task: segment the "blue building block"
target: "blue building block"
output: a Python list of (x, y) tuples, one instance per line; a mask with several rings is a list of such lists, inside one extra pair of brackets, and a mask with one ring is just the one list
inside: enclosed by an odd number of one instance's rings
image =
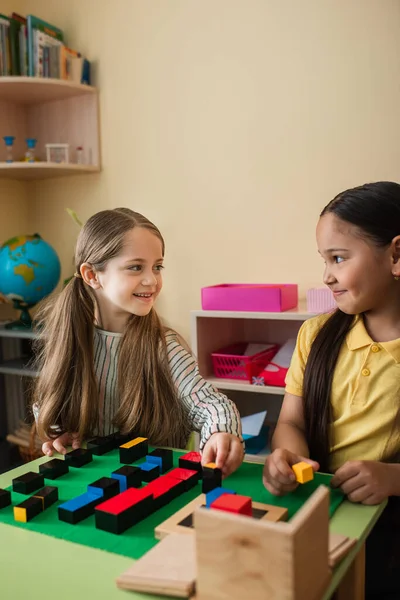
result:
[(161, 456), (155, 456), (147, 455), (146, 458), (146, 463), (154, 464), (158, 466), (159, 466), (160, 472), (163, 472), (163, 461)]
[(71, 524), (75, 524), (93, 514), (95, 506), (103, 501), (103, 496), (91, 494), (87, 492), (68, 501), (58, 506), (58, 513), (59, 519)]
[(206, 507), (209, 508), (214, 501), (222, 495), (225, 494), (230, 494), (235, 495), (236, 493), (235, 491), (221, 487), (217, 487), (212, 490), (206, 494)]
[(160, 475), (160, 467), (157, 465), (153, 463), (146, 462), (139, 465), (142, 472), (142, 480), (146, 482), (149, 482), (159, 477)]

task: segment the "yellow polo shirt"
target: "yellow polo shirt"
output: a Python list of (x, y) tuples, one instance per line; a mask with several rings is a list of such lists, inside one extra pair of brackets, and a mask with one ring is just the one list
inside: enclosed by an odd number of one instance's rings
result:
[[(366, 331), (362, 317), (356, 316), (353, 324), (340, 351), (333, 379), (331, 396), (332, 412), (331, 436), (332, 442), (330, 467), (333, 472), (348, 460), (381, 460), (392, 431), (400, 400), (400, 339), (387, 342), (374, 342)], [(303, 391), (303, 379), (306, 362), (313, 341), (328, 316), (320, 315), (304, 322), (299, 331), (296, 346), (286, 378), (286, 392), (302, 397)], [(390, 447), (391, 451), (400, 449)]]

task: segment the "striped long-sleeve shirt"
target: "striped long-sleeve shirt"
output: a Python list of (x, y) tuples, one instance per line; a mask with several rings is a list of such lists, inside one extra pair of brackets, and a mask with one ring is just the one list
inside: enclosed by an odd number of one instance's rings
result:
[[(203, 379), (199, 373), (197, 364), (193, 356), (184, 349), (173, 332), (169, 332), (166, 336), (168, 358), (172, 379), (176, 387), (177, 393), (187, 412), (188, 421), (192, 430), (200, 433), (200, 448), (202, 448), (212, 434), (218, 432), (227, 432), (237, 436), (241, 439), (241, 424), (239, 414), (235, 405), (223, 394), (219, 392), (208, 382)], [(99, 435), (107, 435), (115, 430), (112, 420), (119, 407), (119, 399), (117, 381), (119, 346), (123, 334), (109, 332), (96, 328), (94, 336), (94, 366), (99, 388)]]
[[(166, 334), (167, 352), (172, 378), (178, 395), (186, 410), (189, 424), (192, 430), (200, 433), (200, 448), (202, 449), (207, 441), (213, 433), (222, 432), (227, 432), (237, 436), (242, 441), (240, 416), (234, 403), (221, 393), (211, 384), (203, 379), (199, 373), (197, 364), (192, 355), (185, 350), (179, 342), (176, 334), (170, 332)], [(112, 421), (119, 407), (119, 398), (117, 382), (119, 346), (123, 334), (109, 332), (96, 328), (94, 334), (94, 367), (99, 389), (99, 423), (97, 435), (107, 435), (115, 431)]]

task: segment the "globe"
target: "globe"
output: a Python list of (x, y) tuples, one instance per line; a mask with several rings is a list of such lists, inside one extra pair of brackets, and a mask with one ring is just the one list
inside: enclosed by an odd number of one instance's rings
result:
[(13, 304), (15, 308), (22, 311), (20, 319), (15, 325), (23, 327), (30, 327), (32, 322), (28, 310), (52, 292), (59, 282), (61, 269), (58, 255), (51, 245), (44, 241), (39, 234), (14, 237), (8, 240), (0, 248), (0, 296)]

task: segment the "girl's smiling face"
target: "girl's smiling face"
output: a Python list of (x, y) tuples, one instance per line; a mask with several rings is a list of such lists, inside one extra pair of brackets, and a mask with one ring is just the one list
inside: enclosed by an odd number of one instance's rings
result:
[(390, 245), (386, 247), (378, 247), (355, 226), (340, 219), (332, 213), (326, 213), (320, 219), (317, 226), (317, 240), (318, 250), (325, 262), (324, 283), (332, 290), (339, 309), (348, 314), (358, 314), (369, 311), (380, 310), (385, 304), (386, 299), (392, 295), (392, 290), (395, 283), (392, 272), (393, 264), (392, 249)]
[(126, 233), (122, 252), (114, 258), (108, 261), (105, 270), (97, 273), (97, 278), (99, 286), (95, 291), (101, 315), (108, 322), (113, 321), (115, 317), (119, 320), (123, 315), (127, 318), (131, 315), (145, 316), (149, 313), (162, 287), (163, 252), (161, 240), (153, 233), (147, 229), (140, 227), (135, 227), (130, 231)]

